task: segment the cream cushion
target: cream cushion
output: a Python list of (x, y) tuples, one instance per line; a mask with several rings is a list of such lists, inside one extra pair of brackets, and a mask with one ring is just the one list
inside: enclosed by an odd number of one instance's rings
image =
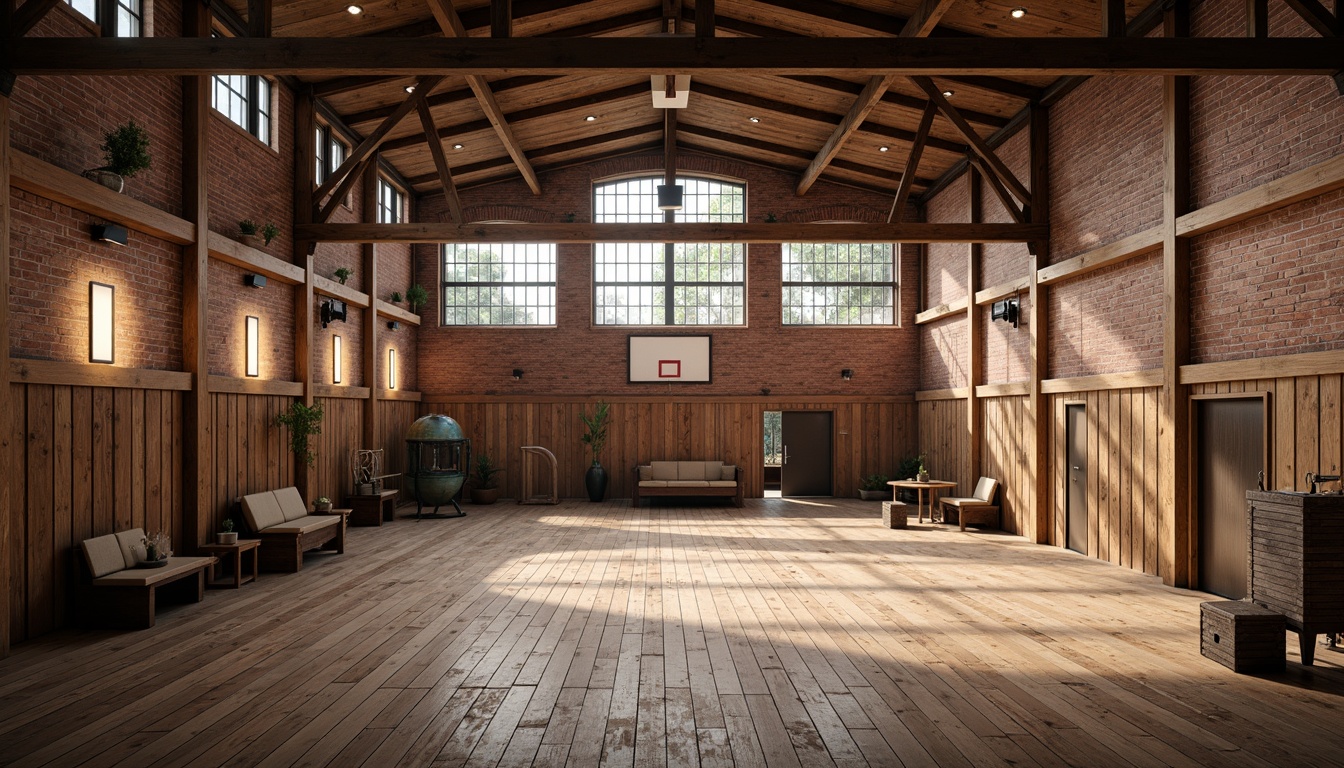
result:
[(652, 480), (652, 470), (651, 466), (642, 465), (638, 467), (638, 479), (641, 481), (647, 481)]
[(343, 519), (338, 515), (312, 515), (276, 524), (267, 528), (267, 532), (288, 533), (307, 533), (318, 530), (328, 526), (339, 525)]
[(685, 462), (684, 465), (690, 465), (690, 474), (681, 476), (679, 479), (696, 480), (716, 480), (720, 479), (723, 463), (720, 461), (706, 461), (702, 462)]
[(670, 481), (656, 480), (642, 480), (637, 484), (641, 487), (667, 487)]
[(144, 542), (145, 536), (143, 529), (135, 528), (125, 531), (116, 533), (115, 536), (123, 556), (124, 567), (133, 568), (139, 563), (145, 561), (147, 556), (146, 549)]
[(83, 541), (81, 544), (88, 567), (93, 578), (99, 578), (127, 568), (121, 547), (116, 536), (110, 534)]
[(669, 481), (678, 479), (678, 468), (679, 462), (671, 461), (652, 461), (650, 467), (652, 480), (658, 480)]
[(734, 480), (712, 480), (707, 483), (710, 487), (735, 487), (738, 483)]
[(736, 477), (736, 471), (737, 469), (735, 465), (723, 465), (721, 468), (719, 480), (728, 481), (735, 481)]
[(244, 496), (242, 500), (243, 512), (249, 526), (254, 532), (262, 530), (285, 522), (284, 515), (274, 494), (270, 491)]
[(700, 480), (676, 480), (667, 482), (667, 487), (708, 487), (709, 485), (708, 481)]
[(295, 487), (286, 487), (273, 492), (282, 513), (285, 521), (293, 521), (308, 515), (308, 509), (303, 499)]

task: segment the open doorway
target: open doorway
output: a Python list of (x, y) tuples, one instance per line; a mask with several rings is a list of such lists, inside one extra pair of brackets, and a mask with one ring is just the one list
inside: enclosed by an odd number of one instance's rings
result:
[(783, 444), (782, 439), (782, 413), (778, 411), (765, 411), (763, 415), (763, 434), (764, 438), (763, 449), (764, 462), (763, 471), (764, 482), (763, 489), (765, 498), (779, 498), (781, 494), (781, 477)]

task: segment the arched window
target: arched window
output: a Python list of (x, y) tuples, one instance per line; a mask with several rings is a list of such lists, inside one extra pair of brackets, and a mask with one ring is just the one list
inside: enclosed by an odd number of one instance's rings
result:
[[(745, 247), (740, 243), (601, 243), (594, 245), (594, 325), (745, 325)], [(665, 214), (657, 208), (656, 186), (663, 183), (662, 177), (648, 177), (597, 184), (594, 189), (595, 223), (619, 223), (662, 222)], [(682, 210), (675, 213), (678, 222), (745, 222), (745, 185), (700, 178), (677, 178), (684, 189)]]

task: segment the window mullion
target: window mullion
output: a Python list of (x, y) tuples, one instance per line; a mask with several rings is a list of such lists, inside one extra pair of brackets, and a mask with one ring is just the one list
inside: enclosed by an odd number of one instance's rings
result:
[(675, 287), (674, 258), (675, 246), (671, 243), (665, 243), (665, 277), (664, 281), (665, 287), (664, 304), (665, 308), (664, 325), (674, 325), (675, 311)]

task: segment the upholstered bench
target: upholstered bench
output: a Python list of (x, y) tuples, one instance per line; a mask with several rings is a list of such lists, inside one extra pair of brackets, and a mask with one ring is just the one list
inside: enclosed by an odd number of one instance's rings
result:
[(739, 468), (734, 465), (727, 465), (720, 461), (653, 461), (648, 465), (637, 466), (631, 506), (639, 506), (642, 498), (655, 496), (730, 497), (736, 507), (743, 507), (743, 485)]
[(344, 552), (345, 525), (343, 515), (309, 514), (307, 506), (295, 487), (288, 487), (279, 490), (247, 495), (242, 498), (243, 517), (249, 528), (261, 541), (259, 552), (259, 568), (266, 571), (297, 572), (302, 568), (304, 551), (319, 548), (340, 554)]
[(217, 561), (215, 557), (169, 557), (166, 565), (158, 567), (136, 567), (145, 560), (144, 533), (138, 528), (82, 541), (81, 547), (90, 578), (81, 591), (80, 615), (92, 625), (117, 628), (140, 629), (154, 626), (158, 591), (172, 591), (187, 602), (199, 602), (204, 598), (207, 573)]

